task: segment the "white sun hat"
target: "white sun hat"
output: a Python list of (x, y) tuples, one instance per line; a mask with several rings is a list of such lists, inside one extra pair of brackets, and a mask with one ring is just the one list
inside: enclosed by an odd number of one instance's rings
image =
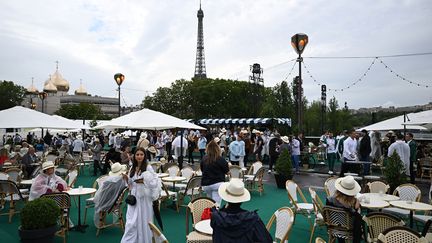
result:
[(47, 161), (43, 163), (42, 166), (42, 171), (43, 171), (50, 168), (54, 168), (55, 166), (54, 162), (52, 161)]
[(340, 192), (346, 195), (350, 196), (354, 196), (358, 193), (360, 192), (361, 188), (357, 181), (354, 180), (354, 177), (350, 176), (344, 176), (346, 177), (339, 178), (336, 180), (335, 185), (336, 189)]
[(245, 202), (250, 200), (250, 195), (249, 190), (245, 189), (243, 181), (237, 178), (234, 178), (227, 182), (224, 183), (219, 187), (218, 192), (221, 198), (225, 201), (231, 203), (238, 203)]
[(117, 162), (115, 163), (111, 166), (111, 171), (109, 173), (110, 176), (118, 176), (127, 171), (127, 167), (128, 166), (124, 165), (121, 164)]
[(289, 143), (289, 139), (288, 136), (284, 136), (280, 138), (282, 139), (281, 140), (285, 143)]

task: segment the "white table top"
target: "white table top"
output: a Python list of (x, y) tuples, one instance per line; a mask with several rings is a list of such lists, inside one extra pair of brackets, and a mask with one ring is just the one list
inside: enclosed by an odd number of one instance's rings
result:
[(157, 174), (159, 178), (167, 177), (170, 175), (167, 173), (157, 173)]
[(199, 232), (204, 234), (211, 235), (213, 234), (213, 230), (211, 226), (210, 225), (210, 219), (206, 219), (208, 220), (202, 220), (195, 224), (194, 226), (195, 230)]
[(26, 180), (22, 180), (21, 179), (20, 184), (25, 185), (32, 185), (33, 181), (33, 179), (30, 179)]
[(97, 191), (96, 190), (95, 188), (74, 188), (66, 191), (65, 192), (72, 196), (84, 195), (91, 194)]
[(413, 202), (409, 203), (406, 201), (390, 201), (390, 204), (393, 206), (414, 211), (431, 211), (432, 209), (432, 205), (420, 202)]
[(161, 178), (162, 181), (171, 182), (176, 182), (183, 181), (187, 179), (186, 177), (181, 177), (179, 176), (169, 177), (170, 176)]
[(382, 200), (374, 199), (370, 199), (369, 203), (367, 203), (363, 201), (360, 202), (360, 204), (362, 207), (374, 209), (379, 209), (384, 208), (390, 206), (389, 202)]
[(358, 195), (357, 198), (362, 197), (362, 196), (370, 198), (371, 201), (376, 200), (393, 201), (399, 200), (400, 198), (396, 196), (388, 194), (372, 193), (363, 193)]

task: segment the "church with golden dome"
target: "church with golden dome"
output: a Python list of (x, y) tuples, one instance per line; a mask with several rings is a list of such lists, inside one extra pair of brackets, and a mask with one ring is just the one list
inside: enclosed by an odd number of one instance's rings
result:
[(80, 80), (80, 85), (74, 92), (74, 94), (69, 94), (70, 86), (69, 81), (65, 79), (59, 71), (58, 62), (54, 74), (49, 75), (49, 78), (44, 83), (43, 91), (39, 91), (34, 85), (34, 81), (27, 89), (27, 93), (22, 105), (48, 114), (54, 114), (63, 104), (70, 104), (91, 103), (100, 107), (103, 113), (112, 117), (116, 117), (118, 114), (118, 99), (110, 97), (93, 96), (89, 94), (83, 84), (82, 80)]

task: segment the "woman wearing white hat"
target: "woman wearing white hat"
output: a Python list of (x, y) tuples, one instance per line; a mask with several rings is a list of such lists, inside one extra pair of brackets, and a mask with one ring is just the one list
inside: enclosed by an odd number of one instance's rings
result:
[[(333, 196), (327, 198), (326, 205), (344, 209), (348, 210), (352, 214), (353, 218), (353, 228), (354, 226), (353, 234), (354, 242), (360, 242), (362, 233), (362, 218), (360, 214), (360, 204), (355, 196), (360, 192), (361, 188), (359, 184), (354, 179), (352, 176), (346, 176), (337, 179), (335, 183), (336, 191)], [(343, 239), (339, 239), (339, 242), (344, 242)]]
[(211, 221), (211, 226), (213, 229), (212, 239), (214, 243), (245, 242), (273, 242), (272, 238), (266, 228), (263, 222), (255, 211), (248, 211), (241, 208), (241, 204), (250, 200), (250, 195), (249, 190), (245, 189), (243, 181), (234, 177), (228, 182), (223, 183), (219, 188), (218, 192), (221, 198), (229, 204), (225, 207), (220, 209), (212, 208)]
[(65, 191), (68, 188), (67, 183), (61, 178), (55, 174), (55, 164), (51, 161), (47, 161), (42, 164), (42, 169), (41, 173), (37, 176), (31, 186), (30, 191), (29, 199), (30, 201), (38, 198), (42, 195), (48, 193)]

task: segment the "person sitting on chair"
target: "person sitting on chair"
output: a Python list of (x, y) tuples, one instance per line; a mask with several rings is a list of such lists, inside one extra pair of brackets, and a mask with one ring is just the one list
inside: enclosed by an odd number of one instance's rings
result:
[(42, 195), (47, 193), (60, 192), (68, 189), (67, 183), (60, 177), (55, 174), (55, 167), (53, 161), (47, 161), (42, 164), (42, 171), (35, 179), (30, 189), (30, 193), (29, 198), (30, 201), (38, 198)]
[(269, 242), (273, 242), (272, 238), (256, 211), (248, 211), (241, 208), (241, 203), (250, 200), (250, 194), (248, 190), (244, 188), (244, 182), (236, 177), (227, 182), (224, 183), (219, 187), (218, 192), (221, 198), (229, 204), (227, 206), (219, 210), (215, 208), (211, 208), (211, 226), (213, 229), (212, 239), (214, 243), (245, 242), (260, 242), (264, 243)]
[[(353, 217), (353, 242), (360, 242), (362, 233), (362, 218), (360, 214), (360, 204), (355, 196), (360, 192), (361, 188), (359, 184), (354, 179), (352, 176), (346, 176), (337, 179), (335, 183), (336, 191), (333, 196), (327, 198), (326, 205), (344, 209), (349, 211)], [(345, 242), (343, 239), (338, 238), (339, 243)]]
[(97, 228), (99, 226), (100, 218), (100, 212), (106, 210), (110, 209), (117, 199), (117, 195), (126, 187), (126, 183), (122, 179), (122, 174), (127, 172), (127, 166), (123, 165), (117, 162), (111, 166), (111, 170), (108, 177), (104, 181), (101, 186), (96, 193), (93, 201), (95, 205), (94, 216), (94, 223)]

